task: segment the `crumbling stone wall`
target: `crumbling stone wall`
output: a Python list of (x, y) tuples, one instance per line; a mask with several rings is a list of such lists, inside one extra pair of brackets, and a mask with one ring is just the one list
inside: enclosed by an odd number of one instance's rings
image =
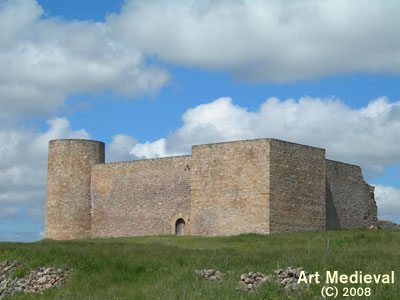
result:
[(327, 164), (326, 181), (326, 203), (327, 211), (326, 226), (327, 230), (340, 229), (347, 229), (361, 227), (365, 227), (374, 224), (377, 220), (377, 207), (374, 198), (374, 187), (367, 184), (363, 178), (361, 168), (358, 166), (330, 160), (326, 160)]
[(90, 194), (91, 170), (93, 165), (104, 163), (104, 143), (90, 140), (68, 139), (62, 140), (54, 140), (49, 142), (47, 184), (46, 207), (45, 237), (52, 239), (74, 239), (89, 238), (91, 229), (91, 217), (90, 213), (91, 203)]
[(191, 184), (192, 188), (191, 201), (191, 234), (206, 235), (231, 235), (245, 233), (256, 233), (265, 234), (269, 233), (269, 165), (268, 161), (269, 143), (266, 139), (192, 146), (192, 179)]
[(271, 139), (270, 142), (270, 233), (301, 231), (316, 231), (325, 229), (325, 150), (318, 148)]
[(190, 190), (191, 156), (186, 156), (173, 157), (104, 164), (94, 166), (92, 172), (92, 183), (91, 187), (92, 203), (92, 237), (115, 237), (149, 235), (170, 234), (175, 234), (175, 222), (180, 218), (184, 219), (187, 231), (189, 227), (190, 201)]

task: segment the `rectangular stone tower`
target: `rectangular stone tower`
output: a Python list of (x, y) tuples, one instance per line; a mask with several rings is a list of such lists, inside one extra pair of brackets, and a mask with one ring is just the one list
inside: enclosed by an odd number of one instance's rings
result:
[(251, 140), (193, 146), (192, 153), (191, 234), (210, 235), (226, 235), (246, 233), (256, 233), (265, 234), (279, 232), (324, 230), (326, 224), (325, 181), (326, 173), (325, 150), (318, 148), (271, 139)]
[(245, 233), (253, 233), (266, 234), (270, 232), (269, 222), (270, 208), (270, 165), (269, 161), (270, 145), (270, 140), (264, 139), (192, 146), (191, 184), (192, 188), (191, 199), (191, 234), (208, 235), (231, 235)]

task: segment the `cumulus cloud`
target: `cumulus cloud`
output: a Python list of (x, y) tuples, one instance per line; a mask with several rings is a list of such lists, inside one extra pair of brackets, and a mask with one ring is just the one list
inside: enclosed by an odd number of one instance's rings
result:
[(131, 147), (130, 153), (140, 159), (151, 158), (156, 158), (168, 156), (174, 156), (182, 154), (182, 151), (179, 150), (175, 152), (174, 150), (167, 150), (166, 148), (166, 144), (167, 140), (164, 138), (159, 139), (153, 142), (137, 143), (132, 149)]
[(3, 71), (0, 75), (0, 106), (2, 115), (26, 113), (31, 114), (44, 114), (53, 112), (64, 105), (64, 100), (71, 95), (83, 93), (98, 93), (109, 91), (129, 97), (146, 94), (155, 94), (164, 85), (168, 82), (169, 75), (167, 71), (152, 65), (146, 65), (143, 55), (134, 46), (117, 43), (110, 35), (106, 23), (95, 23), (76, 21), (68, 21), (58, 18), (49, 18), (45, 16), (42, 7), (34, 0), (0, 0), (0, 67)]
[(70, 123), (66, 118), (55, 118), (48, 121), (49, 128), (46, 132), (41, 133), (29, 128), (23, 127), (4, 128), (0, 129), (0, 167), (0, 220), (14, 219), (16, 218), (23, 219), (30, 218), (38, 223), (43, 224), (44, 220), (44, 214), (46, 186), (46, 173), (48, 141), (52, 139), (63, 138), (76, 138), (89, 139), (89, 134), (84, 130), (72, 131)]
[(127, 135), (121, 134), (117, 134), (119, 135), (114, 136), (111, 142), (106, 150), (106, 162), (112, 162), (125, 161), (137, 159), (136, 155), (131, 154), (131, 150), (137, 143), (136, 139)]
[(400, 3), (395, 0), (374, 1), (370, 0), (342, 0), (328, 1), (310, 0), (306, 1), (264, 0), (217, 1), (201, 0), (187, 0), (167, 1), (163, 0), (145, 1), (127, 0), (120, 14), (108, 15), (107, 22), (113, 37), (121, 43), (134, 46), (147, 54), (153, 55), (167, 62), (188, 66), (230, 71), (236, 77), (249, 80), (279, 82), (318, 78), (330, 75), (357, 72), (363, 72), (400, 74), (400, 41), (398, 37)]
[(375, 189), (375, 196), (378, 207), (378, 217), (383, 220), (389, 220), (395, 222), (400, 222), (400, 190), (390, 186), (377, 185)]
[(328, 75), (355, 72), (384, 72), (398, 74), (400, 70), (400, 40), (396, 37), (400, 22), (397, 15), (400, 11), (400, 2), (392, 0), (376, 1), (354, 0), (321, 1), (315, 0), (303, 1), (263, 0), (219, 1), (168, 1), (160, 0), (146, 1), (126, 0), (119, 13), (107, 15), (105, 22), (71, 21), (45, 16), (43, 9), (35, 0), (0, 0), (0, 68), (8, 71), (0, 73), (0, 114), (49, 114), (63, 106), (66, 98), (72, 95), (87, 93), (97, 94), (107, 91), (130, 97), (146, 94), (155, 94), (170, 81), (168, 72), (155, 64), (145, 64), (148, 57), (179, 65), (230, 71), (236, 77), (249, 80), (281, 82), (303, 79), (313, 79)]
[(113, 137), (111, 142), (106, 149), (106, 162), (116, 162), (133, 160), (151, 158), (156, 158), (168, 156), (172, 156), (181, 154), (181, 152), (172, 152), (166, 150), (166, 139), (162, 138), (153, 142), (138, 143), (137, 139), (127, 135), (123, 134), (118, 134)]
[(212, 102), (195, 107), (186, 111), (182, 117), (183, 125), (166, 137), (156, 141), (148, 141), (144, 143), (137, 143), (131, 148), (130, 153), (145, 158), (184, 154), (190, 153), (192, 145), (196, 144), (269, 137), (320, 147), (326, 149), (328, 158), (360, 165), (374, 172), (381, 171), (387, 165), (400, 164), (400, 144), (393, 141), (400, 140), (400, 102), (390, 103), (387, 98), (382, 97), (370, 102), (367, 106), (357, 109), (353, 109), (347, 106), (339, 100), (334, 98), (323, 99), (319, 98), (303, 97), (298, 100), (288, 99), (283, 101), (276, 98), (270, 98), (260, 105), (257, 111), (249, 111), (244, 107), (233, 104), (231, 98), (219, 98)]

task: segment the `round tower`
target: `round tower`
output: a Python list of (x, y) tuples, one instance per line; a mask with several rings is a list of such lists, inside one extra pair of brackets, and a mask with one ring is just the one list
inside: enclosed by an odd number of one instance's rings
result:
[(92, 140), (70, 139), (61, 139), (49, 141), (48, 159), (46, 206), (45, 238), (56, 239), (79, 239), (90, 238), (91, 222), (91, 200), (90, 196), (91, 174), (92, 165), (104, 163), (105, 151), (104, 143)]

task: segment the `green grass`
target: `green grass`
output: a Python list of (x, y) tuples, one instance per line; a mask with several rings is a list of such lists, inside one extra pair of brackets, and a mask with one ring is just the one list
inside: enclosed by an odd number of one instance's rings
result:
[(29, 266), (27, 265), (23, 265), (22, 267), (18, 266), (18, 269), (14, 271), (11, 275), (11, 278), (21, 278), (29, 274), (31, 270)]
[[(321, 299), (319, 285), (302, 292), (286, 292), (273, 285), (264, 285), (252, 293), (235, 292), (240, 274), (252, 271), (271, 273), (277, 268), (302, 267), (311, 272), (339, 271), (350, 276), (355, 271), (374, 274), (396, 272), (396, 284), (370, 284), (371, 296), (367, 299), (400, 299), (400, 231), (371, 231), (362, 229), (357, 230), (278, 234), (265, 236), (259, 235), (244, 235), (231, 237), (157, 236), (126, 238), (62, 241), (45, 240), (34, 243), (0, 243), (0, 261), (14, 259), (22, 263), (23, 269), (44, 266), (60, 266), (65, 264), (74, 270), (69, 276), (66, 284), (58, 289), (47, 290), (43, 295), (20, 295), (15, 299), (191, 299)], [(226, 274), (222, 283), (210, 282), (195, 276), (194, 269), (215, 268)], [(359, 287), (354, 284), (338, 285), (339, 290), (344, 287)], [(349, 297), (346, 299), (363, 299), (363, 297)]]

